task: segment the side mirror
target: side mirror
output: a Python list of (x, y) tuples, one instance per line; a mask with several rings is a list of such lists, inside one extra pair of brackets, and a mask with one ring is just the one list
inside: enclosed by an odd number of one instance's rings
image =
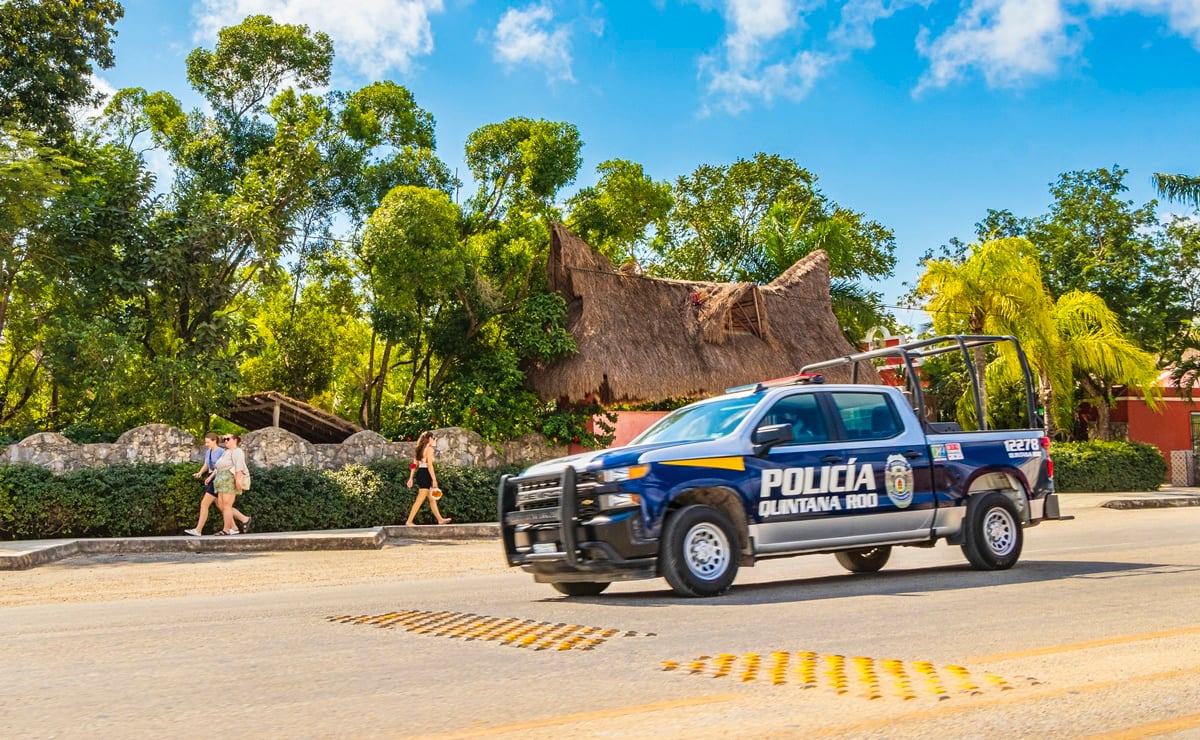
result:
[(772, 446), (791, 442), (795, 439), (793, 427), (789, 424), (775, 424), (761, 427), (754, 431), (751, 440), (754, 446), (754, 454), (762, 457)]

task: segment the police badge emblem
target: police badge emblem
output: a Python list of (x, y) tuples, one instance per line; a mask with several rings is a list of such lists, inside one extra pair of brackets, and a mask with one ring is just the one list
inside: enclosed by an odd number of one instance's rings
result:
[(886, 490), (889, 497), (898, 508), (907, 508), (912, 501), (914, 480), (911, 465), (903, 455), (895, 454), (888, 457), (885, 464), (884, 474)]

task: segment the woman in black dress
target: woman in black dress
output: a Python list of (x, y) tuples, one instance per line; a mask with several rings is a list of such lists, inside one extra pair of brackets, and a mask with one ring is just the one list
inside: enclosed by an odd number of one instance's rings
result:
[(434, 438), (431, 431), (425, 431), (418, 438), (414, 460), (410, 467), (410, 476), (406, 485), (410, 488), (416, 483), (418, 492), (405, 524), (411, 526), (424, 500), (428, 498), (432, 512), (439, 524), (448, 524), (452, 519), (442, 517), (438, 508), (437, 501), (440, 495), (434, 464)]

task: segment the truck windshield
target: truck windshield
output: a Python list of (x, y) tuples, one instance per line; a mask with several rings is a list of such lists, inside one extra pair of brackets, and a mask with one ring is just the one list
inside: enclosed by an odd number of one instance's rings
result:
[(721, 398), (681, 408), (661, 419), (630, 443), (637, 444), (702, 441), (716, 439), (732, 432), (751, 410), (758, 404), (760, 397), (752, 396), (721, 397)]

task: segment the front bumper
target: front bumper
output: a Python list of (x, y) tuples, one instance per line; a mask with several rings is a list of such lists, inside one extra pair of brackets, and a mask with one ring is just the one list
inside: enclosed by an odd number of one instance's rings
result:
[(505, 477), (501, 480), (498, 497), (498, 516), (507, 562), (532, 574), (538, 582), (635, 580), (656, 577), (658, 542), (644, 535), (640, 509), (630, 508), (611, 511), (599, 511), (596, 504), (599, 494), (618, 490), (615, 484), (603, 485), (587, 474), (581, 475), (569, 466), (558, 476)]

